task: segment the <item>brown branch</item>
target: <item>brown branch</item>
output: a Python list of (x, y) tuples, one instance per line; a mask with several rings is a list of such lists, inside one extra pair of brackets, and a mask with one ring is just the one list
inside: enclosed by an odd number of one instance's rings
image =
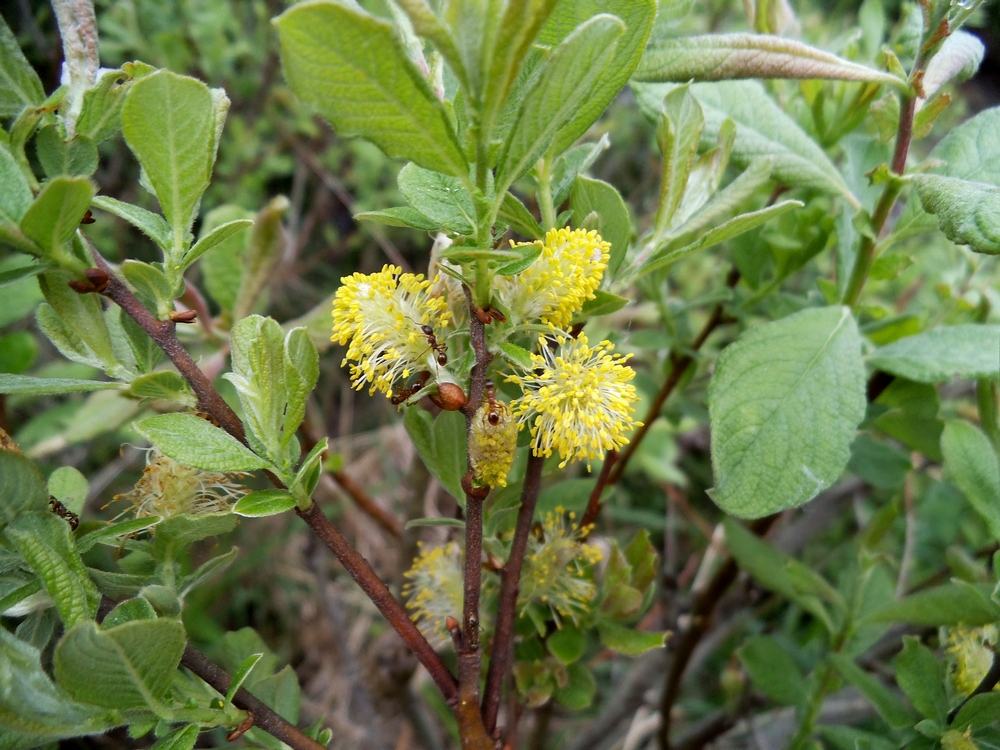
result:
[[(407, 615), (402, 605), (395, 599), (364, 557), (351, 546), (313, 502), (308, 510), (297, 512), (333, 553), (352, 577), (372, 600), (378, 609), (414, 652), (449, 702), (457, 698), (456, 682), (447, 667)], [(111, 268), (95, 249), (91, 249), (98, 268), (108, 277), (102, 280), (102, 292), (122, 308), (160, 346), (191, 386), (199, 399), (199, 407), (215, 419), (223, 429), (246, 445), (246, 435), (241, 421), (198, 367), (176, 337), (172, 323), (158, 321), (139, 301), (127, 286), (116, 277)], [(277, 488), (284, 488), (282, 482), (271, 473), (264, 471)]]
[(298, 514), (334, 554), (355, 581), (411, 649), (427, 670), (447, 700), (453, 701), (458, 697), (455, 679), (399, 603), (392, 595), (385, 583), (380, 580), (365, 558), (347, 542), (325, 515), (317, 504), (313, 503), (308, 510), (296, 510)]
[[(610, 472), (606, 484), (613, 485), (619, 481), (633, 455), (659, 415), (664, 404), (677, 386), (688, 369), (695, 362), (694, 354), (699, 351), (713, 331), (726, 321), (723, 304), (719, 303), (715, 307), (690, 348), (689, 352), (679, 356), (671, 356), (671, 367), (666, 380), (654, 400), (641, 426), (622, 452), (619, 459)], [(739, 272), (733, 269), (727, 277), (727, 286), (732, 290), (740, 280)], [(604, 488), (599, 482), (594, 491), (599, 495)]]
[[(659, 731), (659, 743), (662, 750), (670, 750), (671, 712), (678, 697), (683, 676), (696, 647), (703, 637), (710, 630), (712, 614), (727, 589), (735, 580), (739, 570), (735, 560), (731, 556), (716, 572), (705, 589), (698, 595), (689, 614), (690, 624), (677, 641), (671, 666), (666, 678), (660, 704), (661, 721)], [(778, 518), (777, 514), (754, 521), (749, 527), (756, 535), (763, 535)]]
[(483, 715), (487, 731), (492, 733), (495, 728), (504, 678), (509, 668), (513, 651), (514, 630), (519, 583), (540, 486), (544, 458), (531, 454), (528, 460), (514, 537), (508, 558), (501, 572), (501, 580), (496, 621), (483, 701)]
[(606, 454), (599, 476), (589, 497), (587, 506), (580, 522), (581, 535), (585, 536), (589, 534), (590, 527), (594, 524), (599, 513), (601, 496), (608, 483), (611, 470), (620, 455), (614, 450), (609, 450)]

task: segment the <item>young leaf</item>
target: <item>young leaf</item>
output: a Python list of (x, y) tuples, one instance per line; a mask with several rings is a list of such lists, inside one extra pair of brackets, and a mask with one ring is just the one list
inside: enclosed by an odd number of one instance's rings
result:
[(9, 151), (0, 144), (0, 185), (4, 186), (0, 193), (0, 223), (6, 225), (12, 229), (16, 229), (25, 213), (32, 202), (33, 196), (30, 188), (19, 165)]
[(39, 106), (45, 98), (44, 90), (37, 74), (22, 52), (17, 40), (7, 25), (4, 19), (0, 17), (0, 117), (6, 118), (16, 115), (27, 106)]
[(764, 636), (754, 636), (744, 643), (736, 652), (755, 687), (774, 701), (782, 705), (797, 706), (804, 700), (808, 693), (800, 668), (780, 645), (772, 638)]
[(504, 145), (497, 167), (497, 191), (502, 194), (517, 179), (524, 174), (553, 146), (561, 128), (573, 121), (581, 106), (593, 93), (591, 88), (612, 57), (618, 40), (625, 33), (625, 26), (618, 18), (608, 15), (599, 15), (582, 24), (556, 48), (534, 85), (528, 92), (521, 106), (518, 118)]
[(963, 625), (969, 627), (975, 627), (992, 623), (1000, 619), (1000, 606), (989, 599), (992, 587), (979, 586), (953, 581), (952, 583), (924, 590), (891, 603), (868, 615), (865, 619), (872, 622), (902, 622), (929, 627)]
[(77, 136), (88, 136), (95, 144), (99, 144), (116, 134), (121, 129), (121, 110), (130, 82), (122, 70), (110, 70), (103, 73), (95, 86), (83, 92), (81, 109), (74, 129)]
[(92, 205), (125, 220), (144, 233), (158, 245), (163, 251), (168, 251), (171, 245), (170, 235), (171, 231), (170, 225), (160, 216), (140, 207), (105, 196), (97, 196), (91, 201)]
[(972, 696), (966, 704), (962, 705), (951, 724), (952, 728), (959, 733), (970, 729), (974, 731), (986, 728), (996, 723), (1000, 718), (1000, 694), (992, 692)]
[(252, 220), (242, 219), (230, 221), (215, 227), (206, 235), (200, 238), (184, 256), (182, 264), (183, 269), (190, 267), (194, 262), (211, 249), (253, 224)]
[(162, 452), (180, 463), (207, 471), (253, 471), (268, 465), (266, 461), (259, 457), (223, 430), (192, 414), (174, 413), (150, 417), (135, 424), (135, 429)]
[(259, 211), (255, 218), (245, 254), (242, 259), (242, 275), (238, 293), (233, 306), (233, 319), (238, 320), (248, 315), (258, 300), (259, 295), (266, 289), (270, 282), (272, 273), (280, 261), (285, 245), (285, 238), (282, 228), (281, 219), (289, 205), (288, 199), (283, 196), (277, 196)]
[(178, 620), (157, 618), (152, 620), (136, 620), (102, 631), (94, 621), (82, 622), (68, 631), (56, 647), (53, 660), (55, 675), (59, 685), (77, 700), (102, 707), (123, 709), (151, 707), (162, 711), (161, 703), (180, 660), (186, 640), (184, 626)]
[(627, 207), (617, 189), (608, 183), (578, 175), (574, 183), (571, 199), (575, 222), (578, 226), (587, 215), (594, 211), (600, 219), (597, 229), (602, 239), (609, 242), (611, 246), (606, 274), (609, 279), (613, 279), (625, 256), (631, 236), (631, 222)]
[(710, 495), (721, 508), (739, 517), (756, 518), (805, 503), (838, 478), (850, 458), (850, 447), (865, 411), (865, 371), (861, 356), (861, 339), (850, 311), (844, 307), (812, 308), (751, 329), (723, 351), (711, 380), (708, 393), (712, 433), (712, 461), (717, 485)]
[(58, 395), (63, 393), (121, 389), (123, 384), (115, 382), (88, 380), (67, 378), (42, 378), (4, 373), (0, 373), (0, 394)]
[(522, 347), (508, 343), (501, 343), (498, 347), (502, 356), (513, 364), (525, 370), (531, 370), (533, 366), (530, 352)]
[(57, 260), (66, 254), (62, 246), (73, 236), (89, 206), (94, 193), (94, 188), (88, 179), (80, 177), (56, 177), (46, 183), (42, 190), (21, 219), (21, 230), (40, 247), (46, 256)]
[(559, 153), (565, 150), (585, 132), (600, 116), (627, 82), (643, 53), (657, 14), (657, 3), (653, 0), (588, 0), (584, 2), (559, 2), (539, 34), (538, 43), (554, 45), (596, 13), (612, 13), (625, 24), (625, 31), (618, 41), (613, 57), (593, 84), (572, 119), (561, 128), (553, 147), (553, 153)]
[(162, 70), (135, 81), (126, 95), (122, 111), (122, 128), (126, 142), (138, 160), (155, 192), (172, 233), (171, 262), (176, 263), (196, 215), (201, 196), (209, 183), (215, 158), (217, 111), (212, 94), (205, 84), (192, 78)]
[(579, 663), (572, 663), (566, 669), (567, 677), (566, 684), (557, 686), (552, 695), (558, 703), (572, 711), (580, 711), (591, 705), (596, 694), (597, 688), (596, 682), (590, 670), (585, 666)]
[(196, 724), (189, 724), (171, 732), (157, 741), (149, 750), (193, 750), (197, 741), (200, 727)]
[(602, 620), (598, 622), (597, 628), (601, 643), (608, 648), (625, 656), (637, 656), (656, 648), (661, 648), (665, 646), (670, 633), (656, 632), (643, 632), (609, 621)]
[(243, 517), (263, 517), (280, 514), (295, 507), (297, 503), (296, 498), (289, 492), (285, 490), (266, 490), (251, 493), (240, 499), (233, 508), (232, 512)]
[(754, 78), (821, 79), (877, 82), (905, 90), (907, 85), (905, 80), (889, 73), (861, 65), (792, 39), (766, 34), (736, 33), (685, 37), (665, 40), (647, 49), (633, 75), (634, 80), (644, 82), (660, 82), (715, 81)]
[(586, 644), (586, 634), (578, 628), (569, 625), (565, 625), (549, 636), (545, 642), (547, 650), (563, 665), (569, 665), (579, 660), (583, 655)]
[(988, 184), (935, 175), (913, 175), (912, 180), (925, 211), (937, 215), (940, 228), (947, 237), (957, 244), (968, 245), (977, 252), (993, 255), (1000, 254), (1000, 188)]
[(284, 371), (285, 393), (287, 403), (282, 431), (282, 443), (288, 445), (294, 438), (295, 434), (305, 415), (306, 403), (319, 378), (319, 355), (305, 328), (297, 327), (288, 332), (284, 341)]
[[(730, 119), (737, 124), (731, 162), (744, 167), (765, 154), (773, 159), (772, 175), (780, 184), (816, 189), (843, 196), (855, 207), (860, 205), (839, 172), (816, 142), (805, 133), (791, 117), (784, 113), (758, 81), (726, 81), (691, 85), (690, 91), (701, 104), (705, 117), (705, 128), (702, 134), (702, 147), (713, 147), (725, 120)], [(649, 117), (657, 118), (665, 94), (675, 88), (676, 84), (649, 84), (637, 83), (633, 85), (641, 106)]]
[(476, 229), (476, 214), (471, 195), (460, 180), (449, 175), (424, 169), (412, 163), (401, 168), (397, 178), (400, 191), (415, 210), (439, 227), (460, 235), (471, 235)]
[[(68, 282), (73, 279), (73, 275), (60, 271), (51, 271), (38, 276), (39, 285), (47, 301), (62, 323), (66, 333), (74, 340), (73, 346), (78, 348), (81, 344), (92, 353), (103, 369), (113, 373), (119, 368), (112, 345), (109, 332), (102, 314), (102, 307), (97, 295), (90, 294), (82, 295), (69, 288)], [(42, 314), (40, 307), (38, 313), (40, 318)]]
[(998, 374), (996, 353), (1000, 347), (1000, 325), (965, 324), (954, 326), (943, 326), (900, 339), (875, 351), (867, 360), (870, 366), (904, 378), (922, 383), (946, 382), (957, 376), (968, 379), (997, 378)]
[(944, 688), (945, 680), (944, 671), (940, 663), (931, 651), (912, 636), (903, 636), (904, 648), (895, 661), (896, 679), (900, 687), (924, 718), (944, 724), (948, 710), (948, 698)]
[(145, 598), (137, 597), (120, 602), (104, 619), (101, 624), (102, 629), (106, 630), (134, 620), (148, 620), (155, 619), (157, 615), (151, 604)]
[(392, 207), (382, 210), (361, 212), (353, 216), (355, 220), (365, 220), (388, 226), (413, 228), (425, 231), (435, 231), (439, 229), (439, 225), (428, 218), (415, 209), (408, 206), (403, 207)]
[(264, 655), (261, 651), (250, 655), (244, 660), (234, 674), (230, 686), (225, 695), (225, 699), (226, 703), (230, 703), (237, 692), (249, 675), (251, 671), (258, 662)]
[(972, 34), (962, 30), (958, 30), (948, 36), (928, 63), (921, 82), (925, 101), (931, 99), (942, 86), (953, 78), (964, 80), (975, 74), (983, 60), (985, 49), (979, 38)]
[(468, 166), (444, 109), (427, 82), (409, 59), (393, 27), (388, 23), (369, 15), (359, 7), (325, 2), (305, 2), (292, 7), (275, 21), (278, 28), (284, 72), (292, 88), (300, 98), (331, 122), (342, 135), (356, 135), (372, 141), (390, 156), (407, 159), (423, 167), (466, 179)]
[(983, 520), (993, 538), (1000, 541), (1000, 461), (989, 438), (979, 427), (963, 420), (950, 420), (945, 423), (941, 445), (946, 475), (963, 493)]
[(56, 177), (62, 175), (88, 177), (96, 171), (98, 164), (98, 153), (96, 147), (90, 138), (80, 134), (68, 141), (64, 141), (55, 125), (48, 125), (41, 129), (36, 136), (35, 143), (36, 151), (40, 164), (48, 177)]

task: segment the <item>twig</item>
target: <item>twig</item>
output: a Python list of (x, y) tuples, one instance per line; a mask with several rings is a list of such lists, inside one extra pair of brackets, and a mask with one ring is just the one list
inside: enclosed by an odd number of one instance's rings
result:
[[(407, 615), (402, 605), (395, 599), (364, 557), (351, 546), (313, 502), (307, 511), (296, 511), (332, 552), (412, 650), (430, 674), (448, 701), (457, 699), (457, 686), (450, 671)], [(127, 287), (115, 275), (96, 249), (91, 248), (96, 264), (108, 276), (102, 292), (122, 308), (164, 351), (198, 396), (199, 406), (216, 420), (223, 429), (246, 445), (245, 431), (242, 423), (176, 338), (173, 322), (156, 320)], [(276, 487), (283, 488), (281, 481), (269, 472), (265, 472)]]
[(544, 457), (532, 455), (528, 459), (514, 537), (508, 558), (501, 572), (501, 582), (498, 600), (497, 616), (483, 700), (483, 717), (488, 732), (492, 733), (495, 728), (504, 678), (509, 668), (513, 650), (514, 629), (520, 577), (540, 486)]
[(590, 528), (594, 523), (599, 513), (600, 507), (600, 499), (604, 489), (608, 486), (608, 479), (612, 468), (619, 456), (618, 452), (614, 450), (609, 450), (606, 455), (599, 476), (589, 497), (588, 503), (580, 523), (581, 535), (586, 536), (589, 532)]
[[(723, 304), (719, 303), (715, 307), (690, 348), (689, 352), (683, 355), (672, 357), (670, 371), (664, 384), (655, 398), (643, 422), (643, 426), (638, 429), (629, 443), (621, 453), (620, 458), (612, 469), (606, 483), (612, 485), (618, 482), (635, 452), (657, 418), (665, 402), (679, 383), (686, 371), (694, 363), (694, 354), (699, 351), (713, 331), (726, 321)], [(731, 290), (739, 282), (740, 274), (734, 268), (727, 277), (727, 285)], [(598, 486), (594, 491), (603, 490), (603, 486)]]
[[(690, 613), (690, 625), (682, 634), (677, 644), (670, 670), (667, 675), (661, 700), (660, 711), (662, 719), (659, 732), (659, 743), (662, 750), (670, 750), (671, 712), (679, 694), (681, 682), (688, 663), (698, 643), (710, 628), (712, 614), (727, 588), (735, 581), (739, 568), (731, 556), (716, 572), (709, 583), (696, 599)], [(749, 527), (756, 535), (763, 535), (778, 517), (777, 514), (754, 521)]]
[(338, 470), (331, 473), (336, 482), (347, 492), (359, 509), (371, 518), (382, 528), (395, 538), (402, 538), (403, 526), (400, 520), (369, 496), (362, 487), (343, 471)]

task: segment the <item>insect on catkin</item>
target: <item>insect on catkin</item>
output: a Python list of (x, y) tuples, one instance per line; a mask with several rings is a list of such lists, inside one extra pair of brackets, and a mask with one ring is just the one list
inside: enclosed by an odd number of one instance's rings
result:
[(502, 401), (496, 400), (493, 387), (487, 387), (487, 398), (478, 409), (472, 421), (468, 446), (469, 455), (476, 483), (492, 487), (505, 487), (507, 474), (513, 461), (516, 448), (518, 428), (517, 421), (511, 418), (508, 406)]

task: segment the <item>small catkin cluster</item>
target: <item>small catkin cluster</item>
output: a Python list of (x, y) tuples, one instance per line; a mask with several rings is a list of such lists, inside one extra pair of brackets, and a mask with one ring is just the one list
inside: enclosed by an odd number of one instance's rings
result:
[(971, 628), (958, 626), (945, 630), (944, 642), (950, 668), (950, 676), (954, 689), (958, 694), (966, 696), (972, 693), (992, 666), (994, 655), (991, 645), (998, 643), (998, 632), (996, 627)]
[(504, 402), (492, 399), (483, 403), (473, 417), (468, 442), (468, 454), (476, 482), (481, 486), (498, 487), (505, 487), (507, 474), (513, 462), (516, 449), (518, 426), (517, 420), (511, 418), (510, 410)]

